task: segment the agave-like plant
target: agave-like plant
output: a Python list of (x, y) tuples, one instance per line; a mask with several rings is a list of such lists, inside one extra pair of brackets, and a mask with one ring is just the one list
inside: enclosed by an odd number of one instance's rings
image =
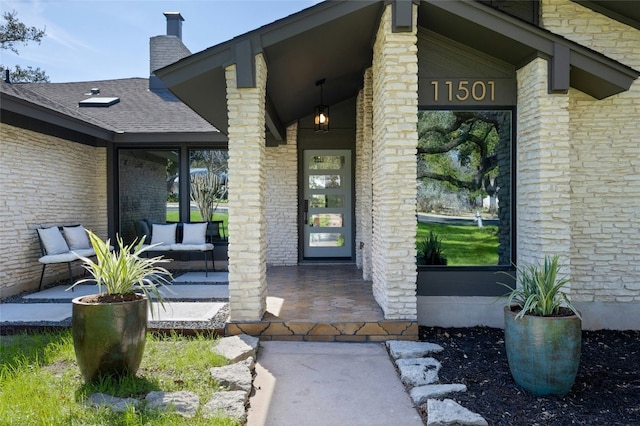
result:
[(91, 231), (87, 230), (88, 235), (96, 257), (96, 262), (87, 257), (78, 256), (83, 262), (83, 266), (89, 273), (91, 277), (75, 282), (68, 290), (82, 283), (93, 282), (97, 284), (99, 294), (129, 294), (139, 290), (143, 292), (148, 299), (153, 295), (164, 308), (162, 295), (158, 288), (170, 284), (171, 273), (159, 264), (171, 261), (160, 256), (147, 258), (141, 255), (155, 246), (149, 246), (143, 247), (144, 238), (139, 241), (135, 240), (127, 246), (121, 237), (116, 236), (118, 248), (112, 252), (109, 238), (105, 242)]
[(569, 309), (577, 316), (581, 318), (579, 313), (562, 290), (563, 286), (569, 283), (570, 279), (560, 274), (559, 256), (545, 256), (544, 265), (529, 265), (517, 268), (517, 273), (516, 277), (508, 273), (504, 272), (520, 284), (513, 288), (504, 283), (497, 283), (509, 289), (508, 293), (504, 295), (508, 300), (508, 306), (517, 305), (522, 309), (516, 316), (516, 320), (527, 314), (537, 316), (559, 316), (561, 308), (565, 307)]

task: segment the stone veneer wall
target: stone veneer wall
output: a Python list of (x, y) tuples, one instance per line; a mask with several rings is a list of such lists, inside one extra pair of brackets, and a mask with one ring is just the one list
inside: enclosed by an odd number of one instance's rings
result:
[(127, 244), (137, 237), (135, 223), (140, 220), (147, 220), (153, 223), (165, 223), (167, 214), (167, 159), (161, 156), (154, 157), (145, 150), (121, 150), (119, 154), (119, 184), (120, 234)]
[[(4, 173), (2, 193), (0, 200), (0, 237), (4, 252), (0, 260), (0, 298), (38, 287), (42, 266), (38, 261), (40, 254), (36, 228), (48, 226), (82, 224), (105, 239), (107, 232), (106, 171), (106, 149), (87, 146), (0, 123), (0, 164), (11, 165), (11, 173)], [(51, 265), (46, 268), (45, 283), (67, 277), (67, 265)], [(81, 268), (77, 262), (73, 273), (79, 273)]]
[(416, 202), (416, 172), (418, 79), (417, 46), (416, 28), (417, 8), (414, 4), (412, 32), (404, 33), (392, 33), (392, 4), (385, 7), (373, 49), (373, 156), (372, 160), (373, 206), (373, 240), (372, 244), (373, 292), (387, 319), (415, 319), (417, 315), (415, 250)]
[(368, 68), (364, 74), (364, 86), (357, 96), (356, 107), (356, 157), (355, 176), (356, 208), (355, 212), (356, 228), (356, 265), (363, 271), (363, 279), (368, 281), (372, 279), (372, 234), (373, 230), (372, 209), (372, 104), (373, 97), (372, 86), (372, 69)]
[(297, 136), (298, 124), (292, 124), (286, 130), (286, 143), (275, 147), (267, 147), (265, 164), (268, 171), (266, 185), (267, 222), (267, 265), (296, 265), (298, 261), (298, 229), (297, 225), (298, 197), (298, 190), (297, 173), (298, 167)]
[[(570, 157), (571, 173), (571, 235), (572, 301), (612, 306), (604, 315), (600, 313), (595, 326), (606, 326), (607, 317), (620, 317), (623, 303), (635, 310), (636, 328), (640, 327), (637, 315), (640, 298), (640, 195), (640, 81), (636, 80), (628, 91), (602, 100), (597, 100), (574, 89), (569, 92), (569, 104), (571, 147)], [(542, 0), (542, 21), (545, 28), (592, 49), (635, 69), (640, 70), (640, 30), (630, 27), (568, 0)]]
[(517, 227), (517, 264), (539, 263), (546, 254), (554, 254), (569, 255), (571, 236), (570, 222), (571, 218), (570, 181), (571, 176), (570, 161), (568, 95), (560, 94), (548, 94), (547, 60), (537, 58), (517, 71), (518, 88), (517, 105), (518, 111), (517, 126)]
[(229, 297), (231, 321), (260, 321), (266, 309), (266, 223), (265, 195), (266, 179), (265, 156), (265, 106), (267, 66), (261, 53), (255, 56), (256, 88), (237, 88), (236, 65), (226, 67), (227, 101), (229, 121), (228, 141), (229, 151), (229, 194), (228, 198), (229, 220), (229, 268)]

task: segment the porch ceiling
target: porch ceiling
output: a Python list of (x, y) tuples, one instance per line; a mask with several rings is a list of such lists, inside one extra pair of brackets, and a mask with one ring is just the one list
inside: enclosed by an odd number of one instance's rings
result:
[(325, 104), (332, 105), (355, 96), (362, 85), (362, 73), (371, 64), (372, 44), (383, 3), (378, 1), (346, 1), (342, 2), (325, 2), (193, 55), (156, 72), (169, 89), (211, 123), (218, 123), (217, 128), (224, 133), (228, 133), (224, 67), (237, 62), (237, 46), (250, 44), (252, 54), (263, 53), (267, 62), (268, 70), (267, 86), (268, 112), (270, 119), (282, 128), (302, 117), (312, 115), (314, 106), (319, 103), (320, 92), (314, 83), (324, 77), (323, 99)]
[[(372, 64), (372, 45), (385, 1), (331, 1), (322, 3), (193, 55), (155, 72), (173, 93), (223, 133), (228, 133), (224, 67), (238, 63), (238, 74), (245, 84), (252, 79), (247, 77), (248, 56), (263, 52), (268, 66), (267, 91), (267, 126), (277, 140), (282, 140), (285, 126), (311, 114), (314, 106), (319, 102), (319, 89), (314, 85), (317, 80), (325, 78), (324, 103), (332, 105), (355, 96), (362, 85), (363, 71)], [(460, 1), (423, 0), (419, 2), (418, 25), (462, 43), (519, 67), (523, 65), (535, 56), (553, 58), (556, 46), (560, 45), (570, 54), (571, 86), (600, 99), (627, 90), (640, 73), (615, 61), (554, 34), (524, 22), (477, 2)]]

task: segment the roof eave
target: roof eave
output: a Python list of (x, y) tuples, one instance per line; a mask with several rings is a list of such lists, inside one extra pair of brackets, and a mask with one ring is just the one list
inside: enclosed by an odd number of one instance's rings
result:
[(3, 110), (9, 111), (30, 118), (74, 131), (108, 142), (112, 142), (114, 138), (115, 132), (75, 118), (61, 112), (56, 111), (11, 95), (6, 93), (0, 93), (0, 103)]
[(131, 143), (143, 144), (147, 143), (160, 144), (191, 143), (202, 143), (213, 144), (218, 143), (225, 144), (229, 141), (225, 135), (215, 131), (209, 131), (207, 132), (166, 132), (162, 133), (144, 132), (133, 133), (129, 132), (123, 133), (117, 133), (114, 138), (114, 142), (122, 144)]

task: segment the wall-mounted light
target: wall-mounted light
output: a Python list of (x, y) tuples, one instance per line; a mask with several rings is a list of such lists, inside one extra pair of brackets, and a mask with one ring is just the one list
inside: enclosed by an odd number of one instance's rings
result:
[(325, 79), (322, 79), (315, 82), (316, 86), (320, 86), (320, 104), (314, 108), (314, 116), (315, 132), (329, 132), (329, 107), (323, 104), (323, 84), (325, 83)]

